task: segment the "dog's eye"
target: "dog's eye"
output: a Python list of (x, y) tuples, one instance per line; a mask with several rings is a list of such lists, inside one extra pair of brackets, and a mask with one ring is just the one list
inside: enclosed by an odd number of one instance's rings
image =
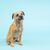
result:
[(15, 15), (18, 16), (18, 15), (19, 14)]

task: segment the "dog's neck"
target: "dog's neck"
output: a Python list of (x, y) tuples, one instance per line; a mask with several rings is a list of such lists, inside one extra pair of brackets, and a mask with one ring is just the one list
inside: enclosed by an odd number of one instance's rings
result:
[(19, 25), (23, 22), (21, 21), (14, 21), (16, 25), (20, 24)]

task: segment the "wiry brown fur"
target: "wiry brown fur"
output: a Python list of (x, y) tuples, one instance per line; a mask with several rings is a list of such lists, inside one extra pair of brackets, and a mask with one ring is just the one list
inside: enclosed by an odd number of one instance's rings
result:
[[(24, 13), (25, 12), (21, 11), (18, 13), (13, 13), (12, 17), (14, 18), (14, 21), (10, 27), (7, 38), (7, 43), (10, 44), (12, 45), (10, 46), (14, 46), (14, 41), (16, 41), (20, 44), (22, 44), (21, 41), (21, 37), (23, 29), (23, 27), (22, 22), (23, 24), (22, 20), (23, 21), (21, 17), (21, 20), (16, 19), (18, 16), (20, 19), (21, 15), (23, 18)], [(18, 15), (17, 16), (17, 14), (18, 14)]]

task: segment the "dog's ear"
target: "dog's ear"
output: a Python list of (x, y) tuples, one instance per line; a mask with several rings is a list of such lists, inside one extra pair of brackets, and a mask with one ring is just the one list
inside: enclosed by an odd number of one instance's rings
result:
[(12, 20), (14, 17), (14, 12), (12, 15)]
[(25, 15), (25, 14), (22, 10), (22, 14)]

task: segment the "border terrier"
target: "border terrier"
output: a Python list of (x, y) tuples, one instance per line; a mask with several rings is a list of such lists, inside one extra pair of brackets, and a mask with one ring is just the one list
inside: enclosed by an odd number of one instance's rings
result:
[(18, 11), (20, 12), (14, 12), (12, 15), (12, 19), (14, 19), (13, 23), (10, 25), (10, 30), (9, 28), (7, 39), (7, 43), (13, 47), (14, 47), (14, 42), (18, 42), (19, 45), (22, 45), (22, 41), (21, 43), (22, 37), (21, 39), (23, 28), (23, 16), (25, 15), (23, 11)]

